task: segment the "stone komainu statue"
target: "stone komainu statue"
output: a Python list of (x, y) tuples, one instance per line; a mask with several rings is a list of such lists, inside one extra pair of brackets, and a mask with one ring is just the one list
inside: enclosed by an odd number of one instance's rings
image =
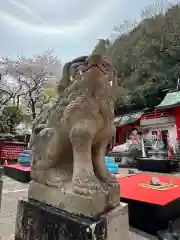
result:
[(32, 163), (31, 181), (29, 189), (29, 199), (34, 199), (67, 211), (74, 213), (80, 213), (89, 216), (93, 216), (102, 212), (108, 208), (117, 206), (120, 200), (119, 185), (116, 180), (109, 172), (104, 161), (106, 148), (113, 135), (115, 134), (115, 127), (113, 123), (114, 113), (114, 105), (116, 85), (116, 73), (107, 60), (98, 55), (93, 55), (89, 57), (81, 57), (72, 61), (64, 66), (62, 79), (59, 84), (59, 97), (57, 101), (53, 106), (43, 110), (39, 116), (33, 123), (33, 131), (29, 146), (31, 151)]

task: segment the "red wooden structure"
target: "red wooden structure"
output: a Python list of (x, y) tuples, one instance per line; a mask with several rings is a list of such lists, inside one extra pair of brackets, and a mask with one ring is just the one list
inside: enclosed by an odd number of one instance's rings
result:
[(18, 159), (18, 158), (21, 152), (22, 153), (27, 147), (27, 143), (21, 142), (16, 142), (10, 141), (0, 140), (0, 163), (2, 163), (6, 160), (9, 160)]
[[(125, 143), (123, 137), (126, 132), (130, 132), (133, 128), (138, 128), (140, 125), (140, 121), (143, 120), (150, 120), (164, 118), (174, 117), (175, 119), (175, 123), (177, 137), (177, 141), (180, 141), (180, 91), (176, 92), (168, 93), (162, 102), (157, 106), (156, 106), (154, 111), (148, 112), (144, 112), (133, 114), (123, 115), (125, 116), (120, 117), (116, 117), (115, 122), (117, 135), (116, 139), (116, 143), (119, 144)], [(128, 123), (128, 121), (121, 123), (123, 118), (127, 118), (128, 115), (130, 120)], [(134, 115), (137, 115), (134, 117), (130, 117)], [(119, 123), (118, 121), (119, 118)]]
[(116, 144), (123, 144), (126, 140), (127, 135), (133, 130), (131, 129), (138, 127), (140, 124), (140, 122), (143, 112), (140, 112), (136, 113), (132, 113), (118, 117), (115, 118), (114, 122), (116, 126)]
[(142, 115), (141, 120), (148, 119), (157, 119), (162, 117), (166, 117), (175, 116), (175, 109), (171, 108), (172, 109), (162, 110), (155, 110), (151, 112), (145, 113)]

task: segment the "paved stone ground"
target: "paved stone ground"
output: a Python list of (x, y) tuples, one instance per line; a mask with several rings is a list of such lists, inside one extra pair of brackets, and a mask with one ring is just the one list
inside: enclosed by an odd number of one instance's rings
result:
[(3, 186), (2, 201), (0, 215), (0, 240), (13, 240), (14, 238), (14, 231), (15, 225), (16, 211), (18, 200), (19, 199), (26, 199), (27, 196), (28, 184), (23, 184), (13, 180), (7, 177), (3, 176), (2, 178), (3, 182)]
[[(14, 240), (15, 225), (16, 215), (17, 204), (19, 199), (26, 199), (27, 197), (28, 184), (26, 184), (20, 183), (5, 176), (2, 177), (3, 181), (3, 187), (2, 202), (0, 214), (0, 240)], [(149, 239), (154, 240), (158, 238), (153, 237), (134, 229), (133, 230), (132, 228), (127, 237), (128, 240), (147, 240)], [(128, 170), (128, 169), (122, 169), (119, 173), (126, 174)], [(123, 222), (122, 221), (121, 225), (123, 228), (125, 227)], [(180, 174), (176, 174), (174, 175), (178, 175)], [(125, 239), (123, 238), (123, 240), (127, 240)]]
[[(27, 199), (27, 196), (28, 184), (26, 184), (20, 183), (9, 178), (5, 176), (2, 177), (3, 181), (3, 187), (2, 202), (0, 214), (0, 240), (14, 240), (15, 225), (16, 217), (17, 204), (19, 199)], [(127, 237), (128, 240), (136, 240), (157, 239), (136, 230), (132, 230)], [(120, 225), (124, 228), (129, 227), (127, 226), (123, 226), (126, 225), (122, 222)], [(123, 238), (123, 240), (127, 240), (124, 237)], [(128, 233), (128, 228), (127, 231)]]

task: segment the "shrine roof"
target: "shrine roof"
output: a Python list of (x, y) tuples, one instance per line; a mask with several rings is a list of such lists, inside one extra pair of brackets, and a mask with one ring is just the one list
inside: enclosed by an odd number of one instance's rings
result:
[(121, 116), (116, 117), (114, 120), (115, 125), (119, 127), (132, 123), (136, 122), (139, 118), (140, 119), (143, 114), (143, 112), (138, 112), (136, 113), (131, 113)]
[(180, 106), (180, 91), (175, 91), (177, 92), (173, 92), (167, 93), (165, 97), (161, 103), (154, 108), (158, 109), (164, 109), (174, 107)]

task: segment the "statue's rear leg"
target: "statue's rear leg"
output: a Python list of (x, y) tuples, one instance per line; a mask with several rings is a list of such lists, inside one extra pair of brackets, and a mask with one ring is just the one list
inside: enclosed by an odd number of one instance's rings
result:
[(93, 190), (101, 189), (101, 187), (100, 183), (96, 177), (94, 173), (94, 171), (92, 161), (91, 151), (92, 141), (96, 133), (96, 125), (93, 121), (89, 120), (84, 120), (74, 125), (70, 133), (70, 137), (72, 145), (73, 153), (73, 158), (74, 162), (73, 167), (73, 177), (72, 182), (73, 186), (73, 190), (77, 193), (85, 195), (89, 195)]
[(72, 163), (73, 165), (73, 161), (72, 150), (71, 152), (69, 148), (67, 152), (67, 150), (66, 148), (61, 141), (59, 141), (55, 140), (55, 141), (51, 143), (51, 150), (49, 151), (48, 158), (48, 162), (49, 160), (52, 164), (48, 171), (47, 172), (47, 184), (53, 186), (57, 186), (59, 187), (65, 184), (65, 182), (70, 182), (72, 178), (72, 174), (73, 168)]
[[(60, 158), (60, 154), (63, 150), (63, 146), (59, 138), (54, 129), (49, 128), (45, 128), (36, 136), (36, 140), (39, 143), (34, 145), (34, 150), (32, 151), (33, 161), (32, 169), (31, 174), (32, 179), (40, 183), (43, 183), (51, 186), (55, 186), (59, 187), (65, 183), (63, 182), (70, 180), (71, 177), (72, 179), (72, 173), (71, 165), (72, 167), (72, 162), (71, 160), (71, 164), (67, 163), (67, 158), (65, 157), (68, 157), (72, 159), (72, 155), (70, 151), (69, 155), (71, 156), (61, 156), (63, 158)], [(65, 163), (63, 160), (66, 159)]]

